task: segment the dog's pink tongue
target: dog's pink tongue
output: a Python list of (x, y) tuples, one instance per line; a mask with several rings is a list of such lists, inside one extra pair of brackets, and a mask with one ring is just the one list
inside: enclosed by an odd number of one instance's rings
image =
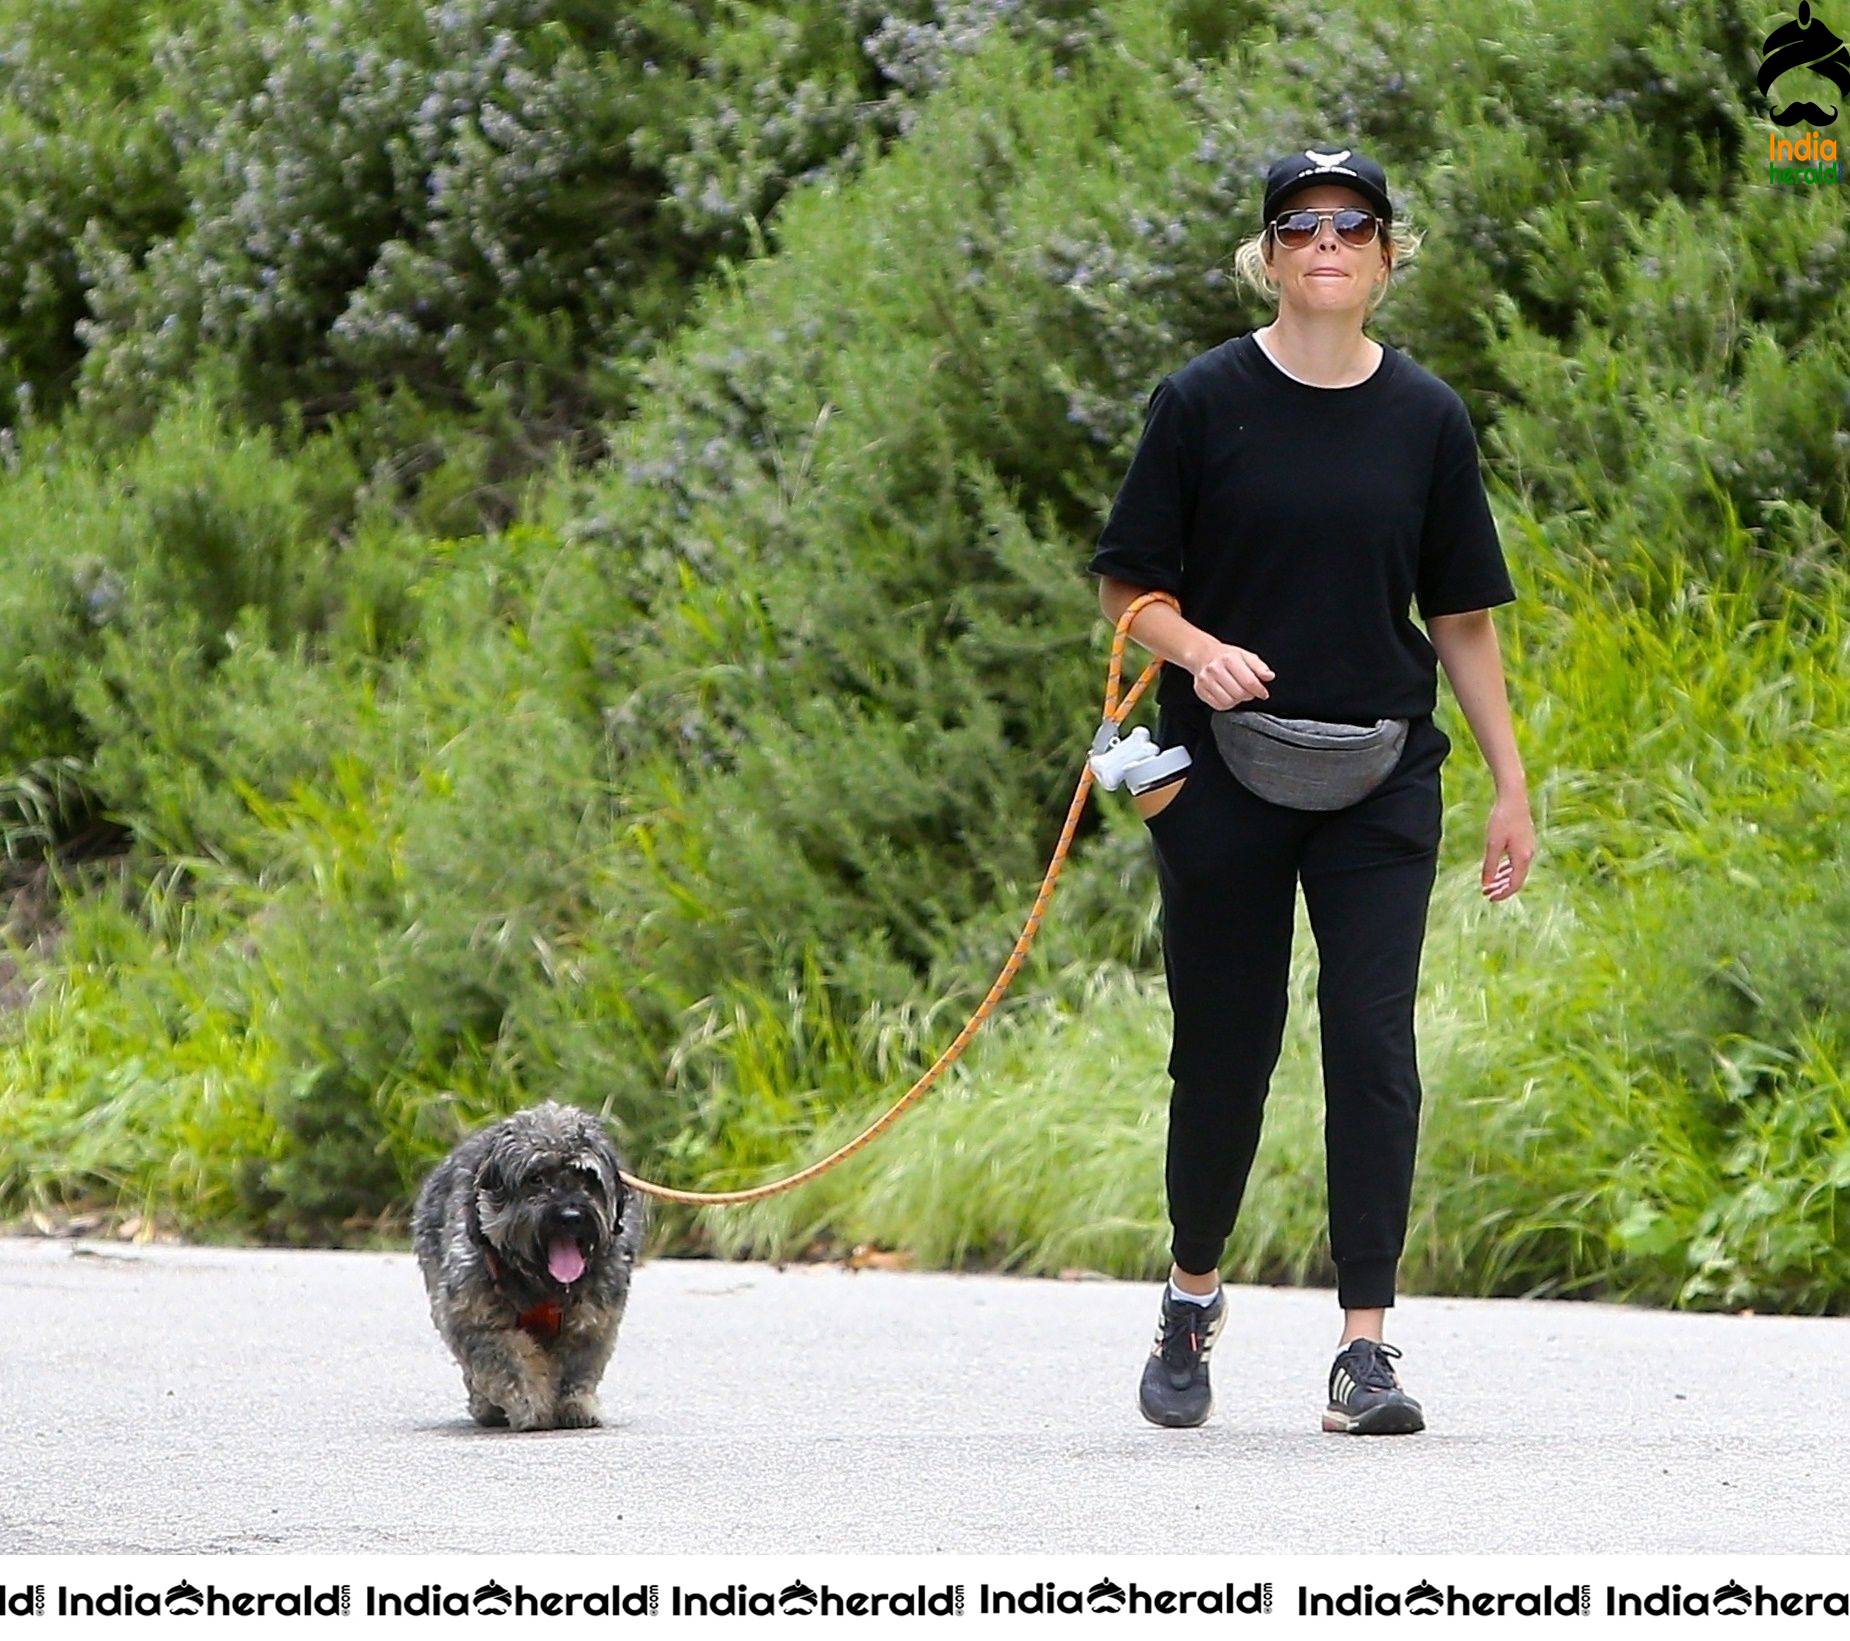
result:
[(569, 1284), (577, 1280), (584, 1272), (585, 1260), (575, 1240), (566, 1236), (560, 1236), (551, 1241), (548, 1252), (548, 1269), (553, 1278), (563, 1284)]

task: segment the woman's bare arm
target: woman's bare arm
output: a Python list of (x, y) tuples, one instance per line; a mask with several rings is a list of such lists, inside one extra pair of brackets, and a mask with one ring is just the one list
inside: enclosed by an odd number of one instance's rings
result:
[[(1177, 609), (1164, 603), (1144, 607), (1132, 624), (1131, 638), (1160, 659), (1180, 665), (1195, 677), (1195, 694), (1211, 707), (1225, 709), (1249, 698), (1267, 698), (1266, 681), (1274, 676), (1271, 668), (1252, 652), (1221, 641), (1186, 620)], [(1130, 603), (1149, 590), (1110, 576), (1102, 576), (1099, 595), (1101, 611), (1114, 628)]]

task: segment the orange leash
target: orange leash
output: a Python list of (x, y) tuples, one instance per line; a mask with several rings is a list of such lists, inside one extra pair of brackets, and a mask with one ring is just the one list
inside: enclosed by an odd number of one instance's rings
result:
[[(1074, 831), (1095, 780), (1088, 758), (1046, 874), (1023, 931), (990, 990), (958, 1036), (906, 1094), (866, 1130), (830, 1154), (791, 1176), (754, 1187), (726, 1192), (693, 1192), (665, 1186), (622, 1173), (623, 1182), (634, 1190), (666, 1200), (706, 1206), (742, 1204), (792, 1189), (836, 1166), (881, 1134), (930, 1088), (941, 1072), (958, 1058), (1008, 988), (1032, 944), (1065, 861)], [(1120, 616), (1113, 636), (1105, 701), (1105, 721), (1120, 725), (1161, 669), (1161, 660), (1152, 660), (1121, 703), (1118, 698), (1123, 654), (1131, 623), (1143, 606), (1160, 601), (1180, 610), (1179, 600), (1169, 592), (1149, 591), (1136, 598)]]

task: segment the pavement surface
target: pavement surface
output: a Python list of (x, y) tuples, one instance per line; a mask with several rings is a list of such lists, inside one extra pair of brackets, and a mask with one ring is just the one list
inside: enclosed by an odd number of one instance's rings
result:
[(1044, 1552), (1846, 1551), (1850, 1538), (1842, 1491), (1850, 1320), (1692, 1315), (1600, 1304), (1404, 1297), (1388, 1318), (1403, 1383), (1424, 1403), (1429, 1429), (1407, 1438), (1324, 1435), (1318, 1424), (1341, 1316), (1329, 1291), (1230, 1287), (1231, 1316), (1212, 1359), (1218, 1408), (1201, 1429), (1160, 1431), (1138, 1417), (1134, 1385), (1154, 1333), (1158, 1285), (658, 1260), (642, 1265), (604, 1391), (605, 1429), (520, 1435), (479, 1430), (465, 1417), (460, 1373), (435, 1334), (410, 1255), (157, 1247), (0, 1238), (0, 1552), (273, 1551)]

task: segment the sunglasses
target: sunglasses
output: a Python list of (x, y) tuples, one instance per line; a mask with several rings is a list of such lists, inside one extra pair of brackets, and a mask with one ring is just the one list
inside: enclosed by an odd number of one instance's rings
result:
[(1335, 210), (1297, 210), (1281, 215), (1268, 226), (1278, 244), (1289, 249), (1303, 248), (1314, 242), (1325, 218), (1331, 219), (1337, 237), (1345, 244), (1358, 248), (1365, 247), (1376, 239), (1380, 221), (1376, 213), (1359, 208), (1344, 208)]

